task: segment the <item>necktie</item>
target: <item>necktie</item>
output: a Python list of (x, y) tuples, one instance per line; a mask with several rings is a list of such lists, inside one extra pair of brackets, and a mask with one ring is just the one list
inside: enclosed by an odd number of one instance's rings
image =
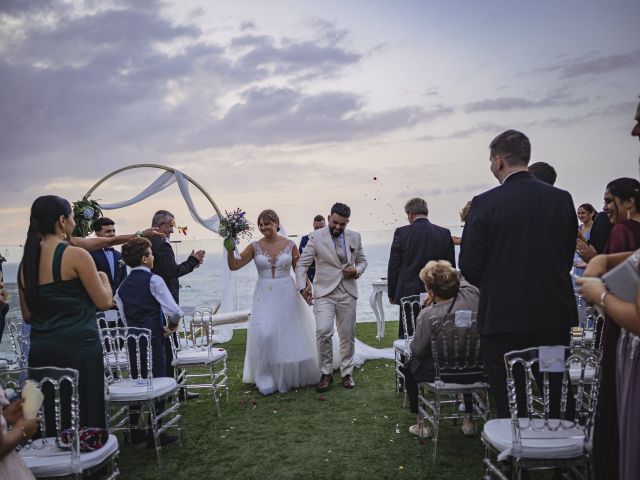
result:
[(342, 265), (347, 264), (347, 259), (345, 255), (344, 244), (343, 246), (344, 238), (342, 235), (335, 239), (335, 246), (337, 255)]

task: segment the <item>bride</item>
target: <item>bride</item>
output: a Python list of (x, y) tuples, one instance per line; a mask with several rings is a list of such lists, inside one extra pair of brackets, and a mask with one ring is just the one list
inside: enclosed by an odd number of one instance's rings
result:
[(319, 380), (320, 374), (315, 335), (315, 320), (310, 308), (298, 293), (291, 272), (299, 257), (298, 249), (292, 241), (278, 233), (280, 221), (274, 210), (264, 210), (258, 217), (257, 224), (263, 238), (248, 245), (236, 259), (233, 250), (226, 255), (230, 270), (237, 270), (245, 266), (253, 259), (258, 272), (258, 279), (255, 287), (248, 330), (243, 376), (243, 383), (255, 384), (261, 394), (268, 395), (276, 391), (283, 392), (306, 385), (315, 385)]

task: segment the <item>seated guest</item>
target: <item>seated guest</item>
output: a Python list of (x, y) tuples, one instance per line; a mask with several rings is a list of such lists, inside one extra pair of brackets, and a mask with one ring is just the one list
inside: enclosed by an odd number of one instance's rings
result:
[[(165, 337), (176, 330), (180, 319), (183, 313), (174, 300), (167, 286), (162, 278), (152, 273), (154, 258), (151, 248), (151, 242), (144, 238), (135, 238), (122, 246), (122, 255), (126, 264), (132, 270), (121, 284), (116, 293), (115, 300), (124, 323), (130, 327), (145, 328), (151, 330), (152, 362), (152, 377), (166, 377), (166, 363), (164, 345)], [(137, 443), (143, 441), (145, 437), (141, 432), (133, 431), (132, 442)], [(162, 433), (160, 442), (165, 445), (178, 439)], [(141, 360), (141, 375), (146, 377), (146, 354)], [(134, 412), (131, 416), (131, 421), (134, 426), (138, 423), (139, 413)], [(148, 435), (147, 439), (149, 448), (155, 447), (152, 436)], [(137, 375), (136, 361), (132, 361), (132, 376)], [(157, 405), (158, 412), (162, 411), (164, 405)], [(164, 325), (165, 314), (168, 321), (168, 326)], [(136, 354), (131, 350), (130, 355)]]
[[(418, 382), (432, 382), (434, 378), (434, 369), (430, 333), (430, 319), (462, 310), (477, 311), (479, 300), (479, 291), (476, 287), (461, 279), (458, 273), (447, 260), (429, 261), (419, 275), (425, 286), (427, 293), (426, 302), (428, 306), (422, 310), (417, 319), (415, 335), (410, 345), (412, 356), (403, 369), (405, 377), (405, 384), (410, 403), (411, 412), (418, 414)], [(421, 422), (418, 417), (418, 424), (410, 427), (409, 431), (414, 434), (423, 436), (431, 436), (428, 427), (424, 426), (420, 429)], [(466, 416), (463, 421), (462, 430), (465, 435), (472, 435), (475, 429), (471, 416)], [(476, 376), (465, 375), (464, 380), (454, 379), (457, 383), (466, 383), (480, 381), (483, 375)], [(471, 396), (465, 395), (465, 412), (473, 412)], [(452, 345), (451, 351), (455, 350)]]
[[(9, 402), (2, 387), (0, 385), (0, 478), (4, 479), (19, 480), (35, 480), (35, 478), (15, 449), (27, 439), (32, 437), (37, 431), (40, 423), (40, 419), (26, 419), (23, 414), (23, 406), (24, 400), (20, 400)], [(9, 424), (13, 427), (10, 431), (6, 430)]]

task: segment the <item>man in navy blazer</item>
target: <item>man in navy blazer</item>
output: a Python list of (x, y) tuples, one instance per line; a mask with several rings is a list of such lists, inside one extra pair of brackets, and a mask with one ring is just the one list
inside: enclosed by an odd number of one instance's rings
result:
[[(113, 296), (121, 283), (126, 277), (127, 273), (126, 266), (120, 261), (122, 258), (121, 253), (110, 247), (108, 247), (90, 252), (98, 271), (103, 271), (108, 276), (112, 291)], [(97, 220), (93, 223), (92, 228), (96, 236), (110, 238), (116, 236), (115, 223), (111, 218), (103, 217)]]
[[(411, 198), (404, 207), (409, 224), (395, 230), (390, 252), (387, 275), (389, 303), (400, 305), (400, 299), (407, 296), (419, 294), (425, 292), (425, 287), (419, 276), (420, 271), (430, 260), (448, 260), (455, 269), (455, 257), (453, 241), (449, 230), (431, 223), (428, 219), (429, 212), (427, 202), (421, 198)], [(399, 321), (399, 338), (404, 338), (404, 327), (402, 321)], [(414, 335), (408, 323), (409, 335)], [(402, 315), (402, 306), (400, 306), (400, 315)], [(415, 318), (419, 312), (415, 312)]]
[[(573, 265), (578, 225), (571, 194), (534, 178), (528, 171), (531, 148), (529, 140), (522, 132), (508, 130), (496, 137), (490, 144), (490, 169), (501, 185), (474, 197), (463, 233), (459, 258), (460, 269), (466, 280), (480, 288), (478, 322), (483, 360), (498, 418), (509, 418), (504, 354), (510, 351), (545, 345), (569, 345), (570, 328), (579, 322), (570, 272)], [(560, 379), (557, 374), (552, 374), (551, 395), (559, 395)], [(518, 404), (520, 414), (526, 410), (520, 394)]]
[[(325, 227), (325, 218), (321, 215), (316, 215), (313, 221), (313, 225), (314, 231)], [(315, 275), (315, 260), (307, 270), (307, 275), (310, 281), (313, 282)], [(301, 255), (303, 251), (309, 240), (309, 234), (302, 236), (299, 248), (299, 252)]]

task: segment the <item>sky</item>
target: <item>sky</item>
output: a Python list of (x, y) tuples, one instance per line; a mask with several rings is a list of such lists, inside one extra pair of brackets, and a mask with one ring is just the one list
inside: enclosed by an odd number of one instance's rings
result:
[[(336, 200), (352, 207), (351, 228), (364, 231), (396, 228), (406, 223), (402, 205), (411, 197), (420, 196), (428, 201), (431, 220), (442, 225), (459, 225), (458, 211), (474, 196), (498, 184), (489, 171), (489, 142), (502, 131), (513, 127), (530, 136), (533, 161), (545, 161), (557, 168), (557, 186), (570, 191), (576, 205), (587, 202), (600, 208), (606, 183), (621, 176), (637, 177), (640, 145), (630, 134), (640, 91), (640, 4), (637, 0), (508, 2), (500, 1), (250, 1), (0, 0), (0, 245), (23, 243), (32, 201), (41, 194), (55, 194), (76, 202), (100, 179), (117, 169), (134, 164), (158, 164), (181, 170), (205, 188), (222, 211), (243, 208), (253, 220), (264, 207), (276, 209), (289, 234), (311, 231), (314, 214), (327, 214)], [(215, 238), (213, 234), (194, 223), (175, 185), (137, 205), (106, 212), (123, 234), (147, 227), (155, 210), (162, 208), (174, 211), (178, 225), (188, 225), (188, 237)], [(93, 192), (93, 198), (106, 204), (134, 197), (163, 172), (148, 168), (131, 170), (112, 177)], [(197, 207), (204, 218), (214, 213), (211, 204), (193, 189)]]

